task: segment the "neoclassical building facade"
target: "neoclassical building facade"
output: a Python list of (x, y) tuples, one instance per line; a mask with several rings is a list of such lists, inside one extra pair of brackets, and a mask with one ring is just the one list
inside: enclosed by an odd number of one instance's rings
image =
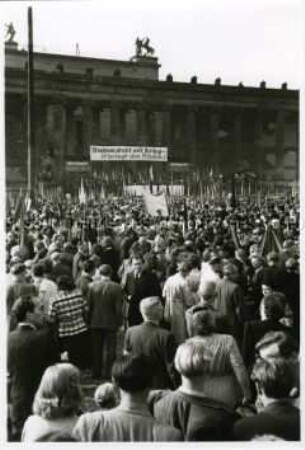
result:
[[(299, 91), (288, 89), (286, 82), (277, 89), (271, 88), (263, 81), (258, 87), (246, 87), (241, 83), (236, 86), (223, 85), (220, 79), (216, 79), (214, 84), (200, 84), (195, 76), (188, 82), (177, 82), (170, 73), (164, 81), (159, 79), (159, 59), (151, 56), (135, 56), (128, 61), (124, 61), (45, 53), (34, 53), (34, 115), (35, 133), (34, 162), (35, 172), (39, 174), (47, 149), (53, 149), (56, 161), (56, 174), (59, 183), (64, 182), (69, 165), (87, 163), (92, 171), (101, 167), (90, 162), (90, 145), (103, 146), (167, 146), (169, 163), (186, 164), (191, 170), (209, 168), (224, 175), (240, 170), (253, 171), (259, 178), (293, 182), (298, 176), (299, 130)], [(8, 43), (5, 48), (5, 146), (7, 183), (26, 180), (27, 138), (27, 52), (19, 49), (17, 43)]]

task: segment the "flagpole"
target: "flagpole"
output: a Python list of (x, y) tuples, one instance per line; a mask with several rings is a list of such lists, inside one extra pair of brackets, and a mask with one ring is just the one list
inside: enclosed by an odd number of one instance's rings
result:
[(34, 142), (34, 87), (33, 64), (33, 28), (32, 7), (28, 7), (28, 54), (27, 77), (27, 116), (27, 128), (28, 152), (27, 156), (28, 168), (28, 181), (27, 179), (28, 184), (27, 187), (30, 198), (33, 198), (35, 167)]

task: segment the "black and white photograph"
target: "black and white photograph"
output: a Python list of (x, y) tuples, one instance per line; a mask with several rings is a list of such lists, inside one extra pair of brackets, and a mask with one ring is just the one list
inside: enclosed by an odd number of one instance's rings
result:
[(1, 223), (0, 261), (2, 292), (1, 313), (0, 443), (6, 448), (15, 443), (83, 443), (176, 443), (191, 442), (207, 446), (216, 443), (241, 445), (291, 441), (300, 444), (302, 439), (301, 364), (301, 263), (300, 238), (302, 234), (301, 194), (302, 92), (304, 77), (304, 3), (300, 0), (190, 0), (145, 2), (139, 0), (75, 1), (4, 1), (0, 3), (1, 53), (0, 103), (1, 183), (0, 215)]

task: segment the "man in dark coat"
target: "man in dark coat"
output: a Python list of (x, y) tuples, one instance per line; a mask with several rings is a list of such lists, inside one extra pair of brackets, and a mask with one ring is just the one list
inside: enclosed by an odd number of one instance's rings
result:
[(122, 309), (123, 297), (123, 292), (121, 286), (117, 283), (111, 280), (112, 270), (109, 265), (102, 265), (100, 268), (100, 279), (90, 284), (87, 295), (88, 307), (88, 321), (91, 333), (92, 345), (93, 369), (93, 377), (110, 379), (111, 373), (111, 368), (116, 356), (117, 333), (123, 321)]
[(134, 355), (144, 355), (152, 363), (154, 370), (152, 381), (152, 389), (158, 389), (173, 388), (177, 387), (177, 379), (178, 375), (175, 371), (174, 366), (174, 359), (176, 347), (174, 335), (167, 330), (161, 328), (160, 323), (163, 318), (164, 308), (159, 297), (149, 297), (142, 300), (140, 304), (140, 309), (144, 323), (129, 328), (126, 332), (124, 346), (125, 352)]
[(120, 266), (120, 255), (119, 251), (114, 248), (114, 243), (111, 237), (107, 236), (102, 240), (101, 245), (101, 252), (100, 254), (101, 264), (107, 264), (111, 266), (112, 270), (112, 280), (118, 282), (119, 280), (117, 273)]
[(300, 440), (300, 411), (293, 405), (290, 397), (292, 391), (295, 386), (293, 369), (289, 363), (279, 358), (271, 360), (260, 359), (255, 363), (252, 374), (252, 378), (255, 383), (258, 394), (258, 398), (261, 405), (260, 409), (257, 415), (243, 418), (235, 423), (234, 430), (235, 439), (245, 441), (250, 440), (256, 437), (267, 435), (272, 435), (288, 441), (296, 441)]
[(129, 308), (127, 316), (129, 326), (137, 325), (143, 322), (139, 307), (141, 300), (147, 297), (156, 296), (161, 297), (161, 288), (156, 275), (152, 272), (146, 269), (144, 270), (142, 257), (138, 255), (134, 255), (132, 258), (132, 270), (128, 272), (123, 282), (123, 288), (127, 295), (128, 296)]
[(18, 321), (18, 327), (8, 335), (8, 369), (10, 384), (9, 400), (11, 408), (10, 416), (12, 428), (12, 439), (19, 439), (25, 419), (32, 413), (32, 405), (35, 393), (39, 385), (41, 377), (45, 369), (50, 365), (59, 360), (59, 353), (49, 328), (39, 328), (41, 315), (39, 305), (35, 305), (31, 298), (26, 297), (17, 300), (14, 309), (15, 315)]
[(219, 322), (219, 326), (223, 328), (228, 334), (232, 334), (238, 341), (240, 340), (241, 326), (243, 319), (244, 312), (243, 293), (241, 288), (235, 281), (236, 277), (238, 277), (238, 269), (234, 265), (229, 263), (224, 266), (223, 271), (224, 277), (217, 284), (216, 288), (217, 292), (217, 297), (214, 305), (217, 311), (217, 319)]

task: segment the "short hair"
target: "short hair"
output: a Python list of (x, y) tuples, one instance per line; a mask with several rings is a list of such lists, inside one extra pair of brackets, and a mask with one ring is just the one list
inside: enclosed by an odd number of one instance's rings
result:
[(263, 300), (263, 306), (265, 314), (267, 318), (268, 319), (272, 319), (277, 321), (283, 317), (285, 313), (285, 298), (284, 294), (283, 294), (275, 292), (273, 293), (265, 296)]
[(192, 264), (189, 260), (185, 260), (181, 259), (183, 260), (178, 261), (178, 268), (179, 272), (182, 272), (183, 274), (187, 274), (191, 271), (193, 267), (192, 268)]
[(35, 304), (31, 296), (24, 296), (17, 299), (14, 304), (12, 310), (18, 322), (21, 322), (25, 320), (27, 313), (31, 313), (33, 312), (35, 308)]
[(237, 266), (231, 263), (227, 263), (229, 264), (225, 264), (223, 268), (223, 274), (225, 275), (236, 274), (238, 273), (238, 269)]
[(193, 314), (191, 319), (192, 323), (192, 328), (194, 336), (195, 335), (202, 335), (202, 336), (210, 334), (214, 328), (213, 323), (213, 313), (208, 309), (207, 309), (202, 308), (202, 309), (197, 311)]
[(58, 363), (47, 368), (42, 376), (40, 384), (35, 396), (33, 404), (33, 413), (46, 419), (52, 419), (74, 415), (79, 411), (82, 400), (82, 394), (80, 384), (80, 372), (73, 364), (67, 363)]
[(202, 299), (207, 300), (211, 300), (212, 298), (214, 299), (216, 295), (216, 284), (214, 281), (206, 280), (200, 284), (199, 291), (199, 295)]
[(110, 408), (115, 406), (116, 404), (117, 397), (115, 387), (112, 383), (108, 382), (105, 382), (97, 387), (94, 393), (94, 397), (95, 403), (99, 406), (103, 408)]
[(84, 262), (83, 268), (85, 272), (90, 273), (94, 270), (96, 266), (95, 267), (95, 262), (91, 259), (89, 259)]
[(259, 387), (263, 389), (264, 393), (270, 398), (277, 399), (284, 398), (288, 398), (292, 389), (295, 387), (295, 376), (291, 365), (286, 361), (280, 358), (277, 358), (272, 360), (258, 359), (255, 363), (251, 375), (251, 379), (257, 383)]
[(100, 275), (104, 276), (109, 277), (112, 275), (113, 271), (111, 266), (107, 264), (102, 264), (99, 269), (99, 271)]
[(140, 305), (140, 310), (141, 314), (149, 319), (153, 319), (155, 318), (155, 314), (156, 308), (161, 302), (160, 298), (156, 296), (151, 296), (153, 297), (148, 297), (141, 300)]
[(45, 272), (44, 265), (41, 263), (37, 263), (39, 264), (35, 264), (32, 269), (33, 273), (33, 276), (37, 277), (41, 277), (43, 276)]
[(63, 275), (59, 277), (58, 277), (56, 281), (58, 288), (58, 290), (69, 291), (71, 291), (75, 288), (75, 284), (73, 279), (72, 276), (67, 275)]
[(279, 254), (276, 252), (269, 252), (267, 255), (267, 262), (271, 261), (275, 262), (279, 262), (280, 258)]
[(143, 391), (151, 386), (151, 384), (153, 373), (153, 368), (151, 363), (146, 357), (142, 355), (136, 356), (129, 355), (125, 355), (120, 359), (115, 362), (112, 368), (112, 376), (114, 381), (118, 386), (121, 390), (128, 392), (134, 392)]
[(175, 359), (174, 361), (176, 370), (182, 375), (186, 377), (192, 377), (208, 373), (210, 372), (211, 361), (213, 357), (212, 353), (206, 347), (204, 343), (198, 340), (190, 339), (185, 342), (179, 346), (176, 352)]

